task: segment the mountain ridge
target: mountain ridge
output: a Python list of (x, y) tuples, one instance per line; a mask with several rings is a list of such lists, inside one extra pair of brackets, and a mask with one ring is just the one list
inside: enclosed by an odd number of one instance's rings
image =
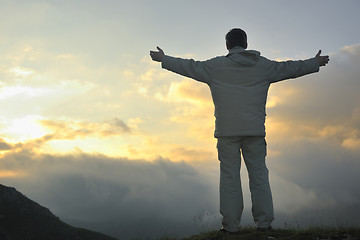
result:
[(5, 186), (0, 183), (0, 240), (61, 240), (65, 239), (70, 240), (117, 240), (115, 238), (96, 232), (81, 228), (77, 228), (63, 222), (48, 209), (28, 198), (14, 188)]

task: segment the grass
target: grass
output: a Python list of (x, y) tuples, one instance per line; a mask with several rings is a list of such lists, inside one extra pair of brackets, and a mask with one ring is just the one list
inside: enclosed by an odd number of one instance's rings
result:
[[(234, 235), (227, 234), (216, 231), (212, 231), (204, 233), (187, 238), (184, 238), (180, 240), (270, 240), (274, 239), (279, 240), (360, 240), (360, 228), (347, 228), (343, 227), (337, 228), (326, 228), (314, 227), (306, 229), (275, 229), (269, 232), (260, 232), (253, 228), (249, 227), (244, 227), (239, 229), (241, 233)], [(164, 238), (160, 240), (178, 240), (180, 239), (169, 238)]]

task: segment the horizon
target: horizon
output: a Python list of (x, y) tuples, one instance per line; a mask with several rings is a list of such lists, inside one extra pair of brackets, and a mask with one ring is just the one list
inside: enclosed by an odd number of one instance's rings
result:
[[(151, 229), (162, 225), (161, 231), (172, 234), (189, 234), (198, 228), (194, 222), (201, 226), (211, 223), (215, 228), (219, 223), (218, 191), (219, 171), (214, 133), (214, 113), (210, 92), (206, 85), (161, 69), (160, 64), (151, 61), (149, 51), (160, 47), (169, 55), (202, 60), (227, 54), (224, 36), (231, 28), (240, 27), (248, 34), (248, 48), (260, 51), (263, 56), (273, 60), (304, 59), (314, 57), (319, 49), (331, 58), (329, 64), (317, 73), (271, 85), (268, 98), (266, 126), (268, 149), (267, 161), (275, 208), (275, 225), (280, 226), (287, 221), (293, 223), (335, 225), (340, 221), (344, 226), (359, 226), (360, 192), (358, 185), (360, 178), (360, 69), (360, 32), (355, 30), (360, 21), (358, 1), (315, 1), (290, 2), (281, 0), (270, 2), (263, 0), (250, 3), (243, 1), (192, 1), (172, 2), (159, 0), (150, 2), (142, 0), (130, 1), (27, 1), (0, 2), (3, 13), (0, 17), (0, 106), (2, 113), (0, 119), (0, 183), (16, 189), (69, 222), (94, 226), (110, 223), (104, 231), (115, 233), (116, 226), (123, 226), (121, 232), (132, 232), (147, 223), (140, 234), (157, 235)], [(246, 168), (243, 163), (241, 173), (245, 204), (243, 224), (251, 224), (251, 208)]]

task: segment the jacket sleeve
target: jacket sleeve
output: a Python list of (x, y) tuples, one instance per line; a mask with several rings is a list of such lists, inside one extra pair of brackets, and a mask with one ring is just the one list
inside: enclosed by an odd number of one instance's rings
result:
[(211, 60), (203, 61), (195, 61), (192, 59), (187, 59), (177, 58), (169, 56), (164, 56), (162, 62), (162, 68), (166, 69), (175, 73), (191, 78), (201, 82), (208, 83), (209, 84), (211, 72), (210, 74), (211, 68)]
[(276, 61), (270, 61), (269, 66), (267, 70), (269, 71), (269, 77), (270, 83), (272, 83), (288, 79), (295, 78), (319, 71), (319, 65), (317, 60), (315, 57), (313, 58), (305, 60), (291, 61), (278, 62)]

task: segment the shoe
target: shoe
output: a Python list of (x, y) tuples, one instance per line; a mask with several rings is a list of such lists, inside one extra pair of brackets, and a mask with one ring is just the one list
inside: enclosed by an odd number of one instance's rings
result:
[(258, 227), (257, 230), (258, 231), (265, 232), (274, 230), (273, 229), (270, 225), (269, 227), (263, 228)]
[(226, 230), (222, 227), (221, 226), (220, 232), (228, 234), (233, 235), (239, 234), (239, 231), (233, 232), (231, 232)]

